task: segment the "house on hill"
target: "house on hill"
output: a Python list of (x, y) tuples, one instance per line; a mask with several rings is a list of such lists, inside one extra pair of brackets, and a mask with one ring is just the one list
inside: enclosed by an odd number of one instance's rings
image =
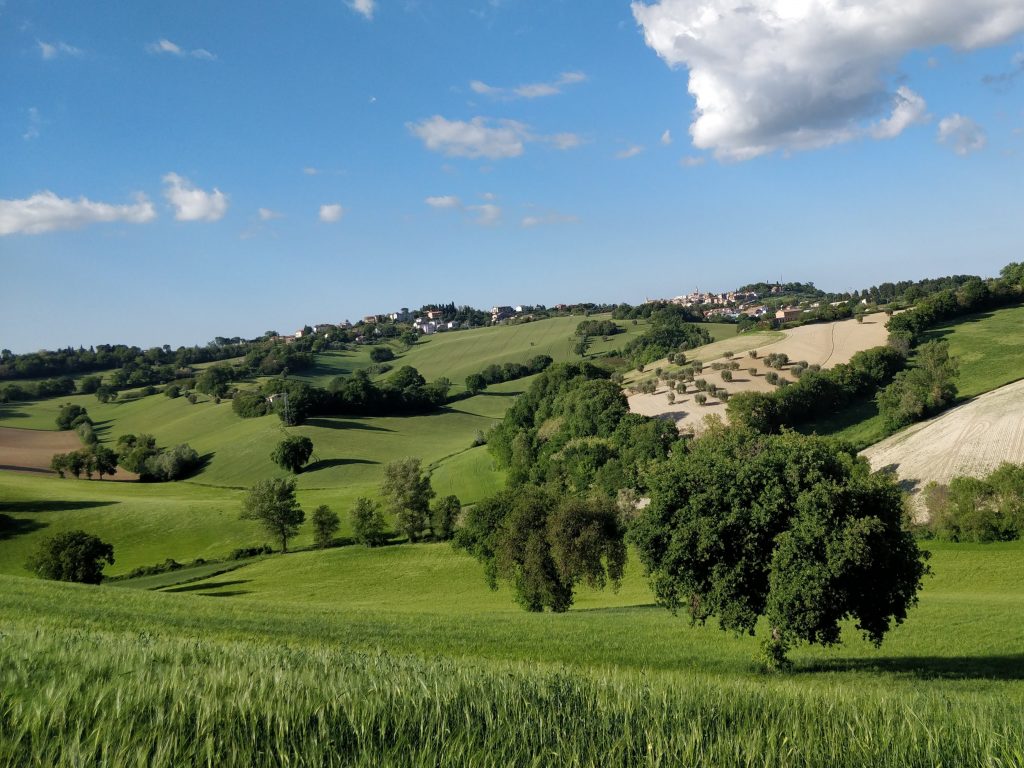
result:
[(515, 310), (510, 306), (496, 306), (491, 308), (491, 318), (492, 324), (511, 317), (515, 315)]
[(804, 312), (798, 307), (785, 307), (776, 311), (775, 316), (776, 320), (784, 323), (799, 320)]

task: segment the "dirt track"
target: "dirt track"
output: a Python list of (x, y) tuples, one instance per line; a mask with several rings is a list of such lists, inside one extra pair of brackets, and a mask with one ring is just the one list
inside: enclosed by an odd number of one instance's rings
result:
[(928, 421), (917, 424), (862, 451), (874, 470), (891, 467), (909, 491), (920, 491), (929, 481), (946, 482), (956, 475), (982, 476), (1004, 461), (1017, 463), (1024, 462), (1024, 380), (994, 390)]
[[(47, 431), (0, 427), (0, 470), (8, 470), (38, 474), (54, 474), (50, 468), (50, 463), (54, 454), (75, 451), (83, 447), (75, 431)], [(138, 480), (137, 476), (119, 468), (113, 477), (108, 476), (106, 480), (129, 481)]]
[[(709, 364), (726, 358), (707, 358), (700, 348), (687, 355), (703, 362), (706, 368), (700, 377), (732, 394), (748, 391), (770, 392), (777, 388), (764, 380), (768, 370), (762, 358), (772, 353), (785, 353), (791, 361), (802, 361), (828, 368), (848, 361), (858, 351), (885, 344), (889, 335), (884, 326), (888, 319), (883, 313), (866, 316), (863, 324), (853, 320), (808, 325), (784, 331), (785, 338), (756, 347), (758, 359), (751, 358), (746, 354), (737, 354), (733, 359), (739, 362), (741, 369), (733, 372), (733, 382), (724, 382), (719, 371), (710, 370)], [(699, 430), (706, 416), (716, 415), (726, 420), (726, 405), (711, 397), (703, 407), (694, 401), (695, 390), (691, 384), (686, 395), (677, 394), (675, 403), (668, 404), (668, 387), (663, 385), (653, 394), (636, 394), (628, 398), (630, 411), (644, 415), (674, 420), (680, 430)], [(703, 349), (722, 350), (724, 342), (718, 342)], [(756, 368), (756, 374), (749, 375), (748, 368)], [(793, 380), (784, 370), (780, 376)], [(651, 368), (663, 363), (654, 363)]]

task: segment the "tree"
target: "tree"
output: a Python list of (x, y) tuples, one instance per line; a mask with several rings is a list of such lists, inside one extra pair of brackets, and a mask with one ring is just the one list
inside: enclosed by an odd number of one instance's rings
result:
[(293, 435), (287, 437), (278, 443), (271, 455), (271, 459), (281, 467), (295, 474), (299, 474), (313, 452), (313, 444), (309, 437)]
[(314, 540), (316, 547), (323, 548), (329, 547), (332, 543), (335, 535), (340, 526), (340, 521), (338, 515), (325, 505), (320, 505), (312, 513), (311, 520), (314, 530)]
[(114, 551), (112, 546), (95, 536), (80, 530), (73, 530), (57, 534), (42, 541), (26, 564), (28, 568), (42, 578), (63, 581), (91, 584), (101, 583), (104, 563), (114, 564)]
[(353, 536), (357, 542), (371, 547), (383, 544), (386, 540), (385, 531), (385, 523), (383, 515), (379, 508), (372, 500), (362, 497), (357, 499), (355, 506), (351, 512), (350, 519)]
[(269, 535), (280, 540), (282, 552), (287, 552), (287, 541), (297, 534), (299, 527), (306, 518), (295, 498), (295, 481), (284, 479), (260, 480), (245, 493), (242, 505), (241, 519), (255, 520), (261, 523)]
[(753, 634), (759, 617), (767, 617), (768, 635), (764, 642), (764, 662), (769, 667), (786, 666), (786, 650), (798, 642), (832, 645), (840, 640), (840, 622), (849, 618), (877, 646), (893, 624), (901, 624), (913, 604), (928, 566), (912, 535), (904, 529), (901, 491), (891, 476), (871, 473), (868, 464), (850, 446), (790, 432), (765, 436), (748, 428), (714, 426), (652, 473), (650, 505), (640, 514), (631, 531), (658, 601), (674, 612), (686, 606), (693, 621), (702, 622), (716, 615), (722, 629)]
[(455, 523), (461, 511), (461, 504), (459, 498), (453, 494), (439, 500), (430, 511), (430, 526), (434, 537), (440, 540), (449, 540), (453, 537)]
[(104, 474), (112, 476), (117, 472), (117, 455), (111, 449), (101, 445), (95, 444), (88, 450), (89, 456), (88, 460), (91, 465), (91, 469), (96, 472), (102, 481)]
[(84, 377), (79, 384), (79, 392), (83, 394), (92, 394), (96, 392), (102, 383), (102, 380), (100, 376), (93, 375)]
[(107, 403), (116, 400), (118, 393), (111, 385), (102, 384), (93, 392), (100, 403)]
[(455, 538), (455, 547), (471, 554), (484, 565), (486, 582), (496, 590), (499, 579), (511, 582), (517, 602), (526, 610), (564, 612), (572, 605), (576, 583), (582, 581), (600, 589), (610, 580), (616, 588), (622, 577), (626, 556), (624, 533), (613, 501), (602, 497), (587, 499), (569, 496), (560, 498), (547, 489), (535, 486), (525, 486), (512, 490), (506, 490), (470, 509)]
[(427, 525), (428, 521), (430, 500), (435, 496), (428, 476), (421, 472), (421, 459), (412, 457), (388, 463), (384, 469), (385, 480), (381, 487), (381, 494), (385, 499), (390, 513), (394, 516), (398, 528), (406, 533), (410, 541), (414, 542)]
[(474, 395), (486, 389), (487, 385), (487, 382), (482, 374), (478, 373), (474, 373), (466, 377), (465, 382), (465, 388), (468, 393)]
[(56, 424), (59, 430), (68, 430), (78, 426), (74, 422), (80, 417), (87, 416), (87, 412), (85, 408), (76, 404), (69, 403), (62, 405), (56, 418)]
[(226, 393), (232, 377), (232, 369), (229, 365), (219, 364), (205, 369), (196, 379), (195, 388), (198, 392), (215, 397), (223, 397)]

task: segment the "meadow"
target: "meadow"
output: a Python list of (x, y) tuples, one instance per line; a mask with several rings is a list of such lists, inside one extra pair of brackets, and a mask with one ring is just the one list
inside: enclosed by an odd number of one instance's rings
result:
[[(114, 575), (171, 558), (184, 562), (197, 558), (223, 558), (235, 548), (263, 543), (265, 536), (256, 524), (238, 519), (242, 492), (257, 479), (289, 476), (269, 458), (273, 449), (286, 433), (276, 415), (244, 420), (233, 413), (230, 402), (200, 396), (195, 404), (157, 394), (103, 404), (90, 394), (0, 406), (0, 425), (29, 429), (52, 430), (60, 405), (71, 401), (87, 408), (101, 440), (110, 444), (123, 434), (152, 433), (163, 447), (188, 442), (206, 461), (202, 471), (185, 482), (157, 485), (131, 485), (0, 472), (0, 573), (24, 573), (24, 559), (41, 538), (63, 530), (83, 528), (115, 544), (117, 563), (108, 570)], [(498, 490), (505, 480), (484, 446), (473, 447), (474, 441), (500, 420), (516, 395), (529, 387), (532, 377), (490, 386), (481, 394), (457, 401), (433, 414), (402, 417), (318, 417), (286, 432), (310, 437), (315, 447), (311, 462), (297, 478), (298, 500), (308, 514), (318, 505), (326, 504), (342, 517), (341, 535), (348, 535), (348, 513), (358, 496), (376, 497), (385, 462), (410, 455), (421, 458), (438, 495), (456, 494), (464, 504), (473, 504)], [(395, 366), (412, 364), (429, 378), (447, 375), (461, 387), (461, 379), (493, 362), (523, 362), (537, 354), (549, 354), (557, 360), (573, 359), (570, 338), (582, 317), (576, 316), (433, 335), (404, 352), (397, 344)], [(370, 364), (367, 346), (352, 351), (321, 354), (308, 380), (324, 384), (331, 378)], [(615, 348), (646, 326), (625, 322), (625, 332), (593, 343), (591, 356)], [(709, 324), (716, 337), (735, 332), (735, 325)], [(311, 543), (311, 532), (303, 530), (293, 544), (299, 548)]]
[(1015, 766), (1024, 762), (1024, 734), (1019, 727), (1024, 698), (1022, 545), (932, 545), (934, 574), (907, 621), (876, 650), (847, 629), (845, 645), (830, 649), (797, 649), (793, 674), (768, 676), (755, 672), (750, 661), (758, 641), (690, 623), (653, 605), (641, 575), (631, 568), (619, 593), (582, 591), (575, 609), (564, 615), (522, 613), (506, 591), (489, 592), (477, 563), (439, 543), (276, 555), (219, 576), (156, 593), (109, 586), (87, 587), (0, 576), (0, 765), (430, 765)]
[[(963, 401), (1006, 385), (1024, 377), (1024, 337), (1020, 332), (1024, 319), (1024, 306), (1017, 306), (963, 317), (929, 331), (923, 341), (944, 339), (948, 342), (950, 354), (958, 358), (959, 372), (955, 380), (958, 390), (958, 400)], [(873, 400), (856, 404), (830, 418), (801, 426), (798, 431), (833, 436), (848, 440), (862, 449), (877, 442), (888, 436)]]

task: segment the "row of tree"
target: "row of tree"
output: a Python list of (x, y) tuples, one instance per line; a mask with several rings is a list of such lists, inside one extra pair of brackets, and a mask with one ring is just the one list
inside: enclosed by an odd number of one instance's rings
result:
[(874, 395), (880, 386), (887, 384), (905, 364), (905, 356), (899, 351), (889, 346), (881, 346), (855, 353), (849, 362), (826, 370), (803, 369), (795, 383), (772, 392), (740, 392), (731, 396), (726, 407), (730, 423), (741, 424), (763, 433), (774, 433), (785, 427), (798, 426), (832, 414), (856, 400)]
[(947, 484), (931, 483), (923, 490), (923, 497), (928, 513), (928, 521), (921, 526), (925, 533), (946, 540), (960, 542), (986, 542), (1016, 540), (1024, 533), (1024, 465), (1003, 463), (986, 476), (979, 478), (964, 476), (956, 476)]

